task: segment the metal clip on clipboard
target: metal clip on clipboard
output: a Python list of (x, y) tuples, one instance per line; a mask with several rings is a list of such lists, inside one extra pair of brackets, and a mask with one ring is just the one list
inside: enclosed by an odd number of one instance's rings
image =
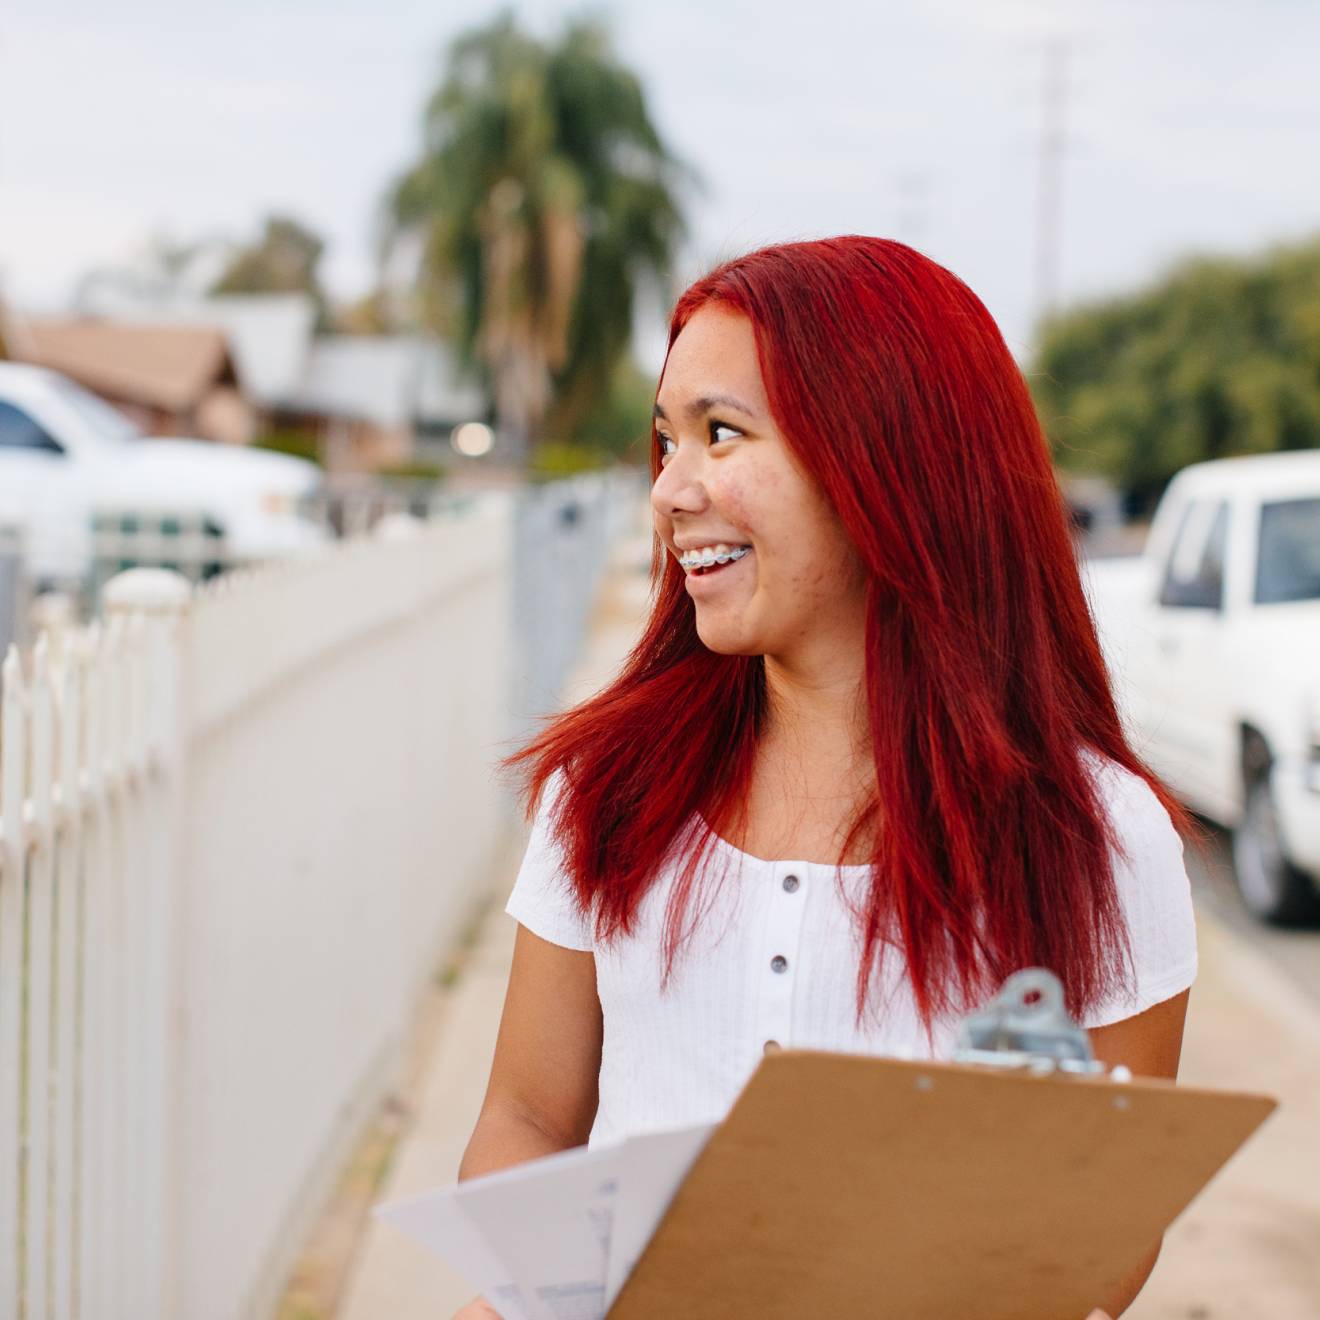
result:
[[(984, 1008), (969, 1015), (961, 1024), (951, 1061), (1043, 1074), (1056, 1073), (1104, 1075), (1106, 1066), (1094, 1057), (1087, 1032), (1067, 1015), (1061, 981), (1051, 972), (1041, 968), (1028, 968), (1010, 975), (995, 998)], [(1120, 1065), (1108, 1074), (1116, 1082), (1131, 1081), (1131, 1071)]]

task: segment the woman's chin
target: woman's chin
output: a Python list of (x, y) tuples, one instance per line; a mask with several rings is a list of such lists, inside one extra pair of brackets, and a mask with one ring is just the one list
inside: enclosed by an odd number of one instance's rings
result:
[(739, 627), (734, 620), (702, 618), (703, 611), (698, 608), (696, 623), (698, 636), (705, 648), (717, 654), (730, 655), (761, 655), (763, 651), (756, 638), (747, 629)]

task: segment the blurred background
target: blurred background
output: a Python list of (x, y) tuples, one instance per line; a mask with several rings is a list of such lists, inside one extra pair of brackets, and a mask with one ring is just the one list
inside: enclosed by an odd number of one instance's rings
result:
[(717, 261), (767, 242), (862, 231), (907, 241), (959, 274), (988, 304), (1036, 394), (1116, 688), (1136, 745), (1205, 823), (1204, 847), (1188, 853), (1203, 940), (1183, 1080), (1280, 1094), (1282, 1112), (1178, 1224), (1135, 1317), (1320, 1315), (1320, 636), (1320, 174), (1305, 165), (1320, 138), (1320, 11), (1292, 0), (915, 0), (908, 4), (569, 4), (244, 1), (183, 11), (160, 0), (12, 0), (0, 15), (0, 927), (0, 1314), (18, 1317), (270, 1317), (292, 1320), (446, 1314), (466, 1285), (370, 1223), (371, 1202), (451, 1180), (484, 1086), (512, 937), (500, 909), (523, 837), (511, 795), (489, 769), (542, 716), (609, 677), (646, 609), (648, 420), (673, 297)]

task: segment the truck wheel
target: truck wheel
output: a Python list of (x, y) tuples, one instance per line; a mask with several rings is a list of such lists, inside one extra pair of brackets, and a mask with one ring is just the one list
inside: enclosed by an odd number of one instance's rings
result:
[(1275, 924), (1287, 925), (1308, 923), (1320, 918), (1320, 894), (1308, 875), (1292, 864), (1286, 853), (1277, 811), (1268, 776), (1267, 772), (1254, 778), (1248, 786), (1242, 821), (1233, 834), (1233, 857), (1238, 888), (1247, 907), (1258, 917)]

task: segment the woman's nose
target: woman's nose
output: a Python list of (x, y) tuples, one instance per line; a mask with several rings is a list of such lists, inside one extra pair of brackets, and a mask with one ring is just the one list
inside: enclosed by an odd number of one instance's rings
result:
[(701, 476), (699, 457), (693, 450), (674, 453), (653, 483), (650, 497), (654, 512), (667, 518), (675, 513), (693, 513), (702, 511), (709, 501)]

